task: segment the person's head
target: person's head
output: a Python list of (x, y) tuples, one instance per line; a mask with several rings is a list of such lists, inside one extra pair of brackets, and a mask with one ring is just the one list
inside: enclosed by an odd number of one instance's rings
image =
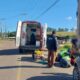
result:
[(54, 29), (52, 32), (52, 35), (55, 35), (56, 33), (56, 31)]

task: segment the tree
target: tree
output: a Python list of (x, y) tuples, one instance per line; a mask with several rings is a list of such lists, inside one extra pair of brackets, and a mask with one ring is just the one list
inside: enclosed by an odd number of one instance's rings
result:
[(7, 33), (8, 37), (15, 37), (16, 35), (16, 31), (12, 32), (9, 32)]
[(48, 27), (47, 30), (47, 32), (52, 32), (53, 30), (57, 31), (56, 30), (55, 28)]
[(68, 32), (69, 29), (67, 28), (63, 29), (66, 31), (64, 32)]
[(64, 29), (62, 28), (58, 28), (59, 33), (60, 32), (64, 31)]
[(71, 28), (72, 33), (74, 30), (74, 28)]

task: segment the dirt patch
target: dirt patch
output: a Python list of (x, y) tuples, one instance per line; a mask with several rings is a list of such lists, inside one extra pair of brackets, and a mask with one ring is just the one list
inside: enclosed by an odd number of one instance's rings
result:
[(16, 48), (15, 44), (15, 40), (0, 40), (0, 50), (7, 49), (11, 49)]

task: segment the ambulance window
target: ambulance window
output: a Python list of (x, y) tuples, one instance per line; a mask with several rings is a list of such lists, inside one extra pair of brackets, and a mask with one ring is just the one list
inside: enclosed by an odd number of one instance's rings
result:
[(31, 29), (32, 32), (36, 32), (36, 29)]

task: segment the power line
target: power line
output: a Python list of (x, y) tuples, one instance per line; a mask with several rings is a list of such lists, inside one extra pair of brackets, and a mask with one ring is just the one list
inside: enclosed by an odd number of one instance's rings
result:
[(38, 8), (38, 3), (37, 2), (39, 1), (35, 0), (34, 3), (33, 10), (32, 8), (31, 14), (31, 18), (35, 13), (36, 8)]
[(4, 18), (0, 18), (0, 21), (8, 21), (9, 20), (18, 18), (23, 16), (27, 16), (27, 13), (24, 12), (24, 13), (17, 14), (13, 16), (11, 16)]
[(37, 17), (35, 18), (38, 19), (42, 16), (47, 12), (59, 2), (61, 0), (57, 0), (51, 5), (44, 11)]

